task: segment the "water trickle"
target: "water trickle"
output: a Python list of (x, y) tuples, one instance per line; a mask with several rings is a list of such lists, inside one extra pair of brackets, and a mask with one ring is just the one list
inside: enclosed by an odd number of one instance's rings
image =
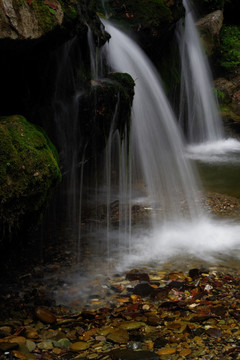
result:
[(213, 82), (208, 62), (201, 46), (200, 40), (196, 26), (192, 7), (189, 0), (183, 0), (183, 4), (186, 12), (184, 23), (180, 20), (177, 33), (181, 60), (182, 74), (182, 79), (180, 109), (180, 122), (186, 133), (189, 144), (218, 141), (224, 138), (224, 132), (221, 118), (219, 114), (218, 103), (212, 90)]
[(184, 148), (182, 138), (179, 130), (176, 124), (176, 120), (162, 88), (159, 76), (151, 63), (143, 52), (134, 41), (107, 22), (104, 22), (106, 29), (111, 35), (111, 40), (106, 46), (107, 54), (110, 64), (115, 71), (126, 72), (130, 74), (135, 81), (135, 94), (133, 104), (131, 136), (132, 148), (132, 153), (138, 157), (133, 160), (139, 162), (138, 166), (146, 182), (147, 187), (147, 191), (150, 197), (149, 201), (153, 205), (155, 216), (157, 223), (161, 219), (178, 219), (187, 215), (194, 218), (199, 216), (199, 209), (197, 195), (197, 187), (195, 182), (193, 170), (184, 154)]

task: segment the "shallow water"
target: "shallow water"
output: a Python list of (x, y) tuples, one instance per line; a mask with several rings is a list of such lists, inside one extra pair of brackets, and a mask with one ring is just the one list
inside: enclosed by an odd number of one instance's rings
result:
[(240, 196), (240, 141), (232, 138), (225, 139), (214, 142), (210, 142), (198, 145), (190, 146), (187, 147), (187, 156), (195, 162), (197, 166), (203, 186), (205, 190), (232, 196), (239, 198)]

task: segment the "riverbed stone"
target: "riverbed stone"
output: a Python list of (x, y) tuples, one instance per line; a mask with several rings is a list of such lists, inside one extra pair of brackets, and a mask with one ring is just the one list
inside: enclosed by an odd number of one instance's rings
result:
[(107, 340), (109, 340), (115, 343), (122, 344), (124, 344), (128, 342), (129, 340), (129, 335), (127, 330), (119, 328), (114, 331), (107, 336)]
[(122, 349), (119, 349), (111, 351), (111, 356), (113, 360), (159, 360), (159, 356), (155, 353), (148, 351), (135, 351), (130, 349), (126, 349), (120, 350)]

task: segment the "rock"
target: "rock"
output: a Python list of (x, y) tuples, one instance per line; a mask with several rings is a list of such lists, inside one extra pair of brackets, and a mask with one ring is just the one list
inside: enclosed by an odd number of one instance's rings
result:
[(9, 351), (15, 349), (17, 349), (19, 346), (20, 345), (16, 343), (4, 342), (2, 343), (0, 343), (0, 351), (5, 352), (5, 351)]
[(43, 341), (37, 344), (37, 347), (42, 350), (49, 350), (53, 349), (53, 345), (52, 341), (48, 340), (44, 341)]
[(223, 21), (223, 11), (221, 10), (217, 10), (207, 15), (199, 20), (196, 24), (196, 25), (200, 31), (202, 40), (205, 48), (208, 55), (212, 55), (214, 49), (218, 44), (219, 46), (220, 36), (220, 31), (222, 27)]
[(154, 348), (159, 348), (163, 347), (168, 344), (168, 342), (165, 338), (161, 337), (159, 338), (157, 338), (154, 342)]
[(206, 329), (206, 333), (211, 337), (217, 338), (221, 338), (222, 336), (222, 331), (220, 329), (214, 328), (209, 328), (207, 331)]
[(70, 349), (74, 351), (80, 351), (88, 349), (91, 345), (90, 343), (82, 341), (78, 342), (76, 342), (71, 345)]
[(30, 340), (26, 340), (26, 346), (29, 351), (29, 352), (33, 352), (36, 348), (36, 343)]
[(127, 330), (135, 330), (140, 328), (146, 325), (146, 324), (142, 322), (131, 321), (127, 321), (123, 323), (118, 326), (122, 329)]
[(13, 0), (2, 0), (2, 6), (0, 6), (0, 14), (1, 18), (0, 29), (0, 39), (24, 40), (37, 39), (51, 31), (57, 27), (63, 25), (64, 17), (65, 14), (67, 9), (70, 15), (70, 8), (73, 20), (78, 15), (73, 5), (62, 7), (59, 0), (38, 2), (35, 0), (24, 1), (17, 4), (17, 6)]
[[(14, 116), (0, 117), (0, 136), (1, 140), (0, 145), (0, 227), (4, 229), (16, 230), (20, 228), (25, 229), (33, 229), (37, 224), (48, 201), (51, 191), (61, 179), (61, 174), (58, 166), (58, 162), (56, 150), (46, 135), (35, 126), (31, 124), (23, 117), (15, 114)], [(39, 176), (33, 177), (37, 169)]]
[(176, 353), (176, 349), (174, 348), (164, 348), (158, 351), (158, 355), (171, 355), (175, 353)]
[(13, 350), (12, 352), (13, 356), (17, 358), (22, 360), (26, 360), (26, 358), (25, 354), (24, 354), (21, 352), (17, 350)]
[(110, 355), (113, 360), (159, 360), (159, 356), (155, 353), (148, 351), (136, 351), (129, 349), (124, 349), (122, 350), (119, 349), (111, 351)]
[(37, 307), (35, 310), (35, 314), (38, 319), (45, 323), (51, 324), (56, 322), (56, 316), (53, 314), (48, 310), (41, 307)]
[(29, 339), (37, 339), (39, 336), (38, 332), (34, 330), (32, 330), (26, 333), (26, 337)]
[(221, 77), (222, 78), (218, 78), (214, 81), (214, 85), (217, 90), (222, 91), (225, 95), (226, 96), (225, 103), (227, 100), (227, 102), (231, 101), (233, 95), (236, 90), (236, 86), (233, 81), (231, 81)]
[(154, 291), (153, 287), (147, 283), (142, 283), (137, 285), (136, 285), (133, 290), (133, 293), (137, 295), (139, 295), (143, 297), (151, 295)]
[(14, 343), (21, 344), (25, 344), (26, 342), (26, 338), (22, 336), (13, 336), (9, 338), (9, 342)]
[(66, 338), (63, 338), (57, 341), (59, 347), (66, 348), (70, 348), (71, 344), (70, 340)]
[(129, 340), (129, 335), (127, 330), (119, 328), (111, 333), (107, 336), (107, 340), (109, 340), (115, 343), (122, 344), (124, 344), (128, 342)]
[(139, 272), (138, 270), (132, 270), (126, 274), (126, 280), (133, 281), (135, 281), (136, 280), (149, 282), (150, 280), (149, 275), (146, 273)]
[(10, 335), (12, 330), (13, 329), (9, 326), (1, 326), (0, 329), (0, 337), (5, 337)]

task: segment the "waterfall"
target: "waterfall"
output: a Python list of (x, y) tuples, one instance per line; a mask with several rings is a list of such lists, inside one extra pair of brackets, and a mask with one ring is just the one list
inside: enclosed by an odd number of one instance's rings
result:
[(235, 139), (225, 137), (223, 125), (217, 100), (212, 90), (213, 82), (209, 65), (205, 54), (201, 46), (200, 39), (195, 23), (194, 15), (190, 0), (182, 0), (186, 13), (184, 22), (180, 21), (178, 25), (177, 34), (181, 61), (182, 75), (180, 101), (180, 124), (186, 134), (189, 146), (187, 147), (188, 155), (193, 159), (209, 163), (230, 161), (236, 154), (240, 152), (240, 142)]
[(158, 223), (160, 219), (178, 219), (187, 215), (191, 217), (196, 218), (199, 214), (199, 208), (197, 198), (197, 188), (194, 177), (193, 170), (185, 157), (183, 142), (176, 120), (162, 88), (159, 76), (147, 57), (134, 41), (104, 20), (105, 27), (111, 36), (110, 43), (106, 45), (107, 57), (110, 64), (114, 71), (126, 72), (130, 74), (135, 81), (135, 94), (133, 103), (131, 136), (132, 148), (132, 152), (135, 156), (134, 163), (137, 156), (137, 161), (147, 186), (147, 191), (154, 209), (154, 218)]
[(186, 12), (184, 25), (182, 21), (179, 22), (178, 31), (178, 38), (181, 61), (182, 73), (182, 83), (180, 107), (180, 122), (186, 133), (189, 144), (196, 144), (221, 140), (224, 136), (222, 121), (219, 112), (217, 100), (214, 95), (212, 88), (213, 82), (208, 62), (201, 46), (200, 39), (195, 24), (194, 14), (191, 6), (189, 0), (183, 0), (183, 4)]

